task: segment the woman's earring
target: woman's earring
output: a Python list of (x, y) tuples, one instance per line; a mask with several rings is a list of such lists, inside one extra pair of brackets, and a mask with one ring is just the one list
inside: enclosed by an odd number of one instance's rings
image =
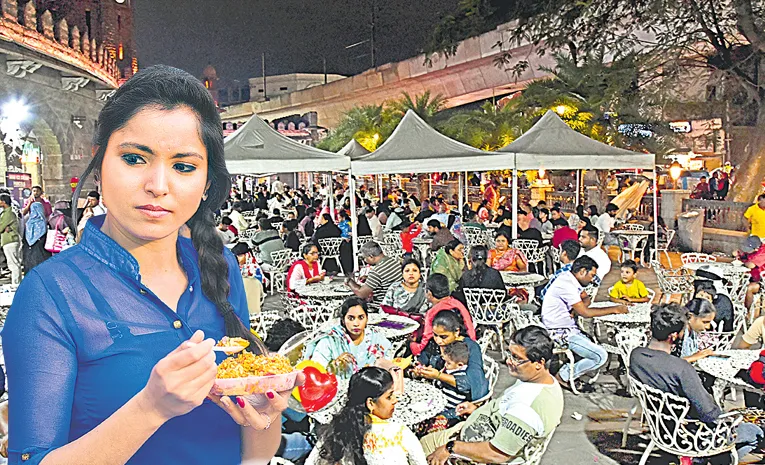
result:
[(208, 197), (208, 195), (206, 191), (205, 192), (202, 197), (202, 201), (206, 201)]

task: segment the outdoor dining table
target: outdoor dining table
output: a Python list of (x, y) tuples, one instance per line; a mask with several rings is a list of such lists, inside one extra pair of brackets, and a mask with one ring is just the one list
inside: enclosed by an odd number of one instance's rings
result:
[(739, 388), (760, 394), (765, 394), (763, 390), (751, 385), (735, 375), (741, 370), (749, 368), (751, 364), (759, 358), (760, 350), (739, 350), (733, 349), (716, 352), (720, 355), (727, 356), (726, 358), (710, 356), (699, 360), (695, 364), (698, 369), (714, 377), (715, 381), (712, 388), (714, 398), (718, 405), (722, 405), (725, 389), (728, 387)]
[(505, 286), (508, 290), (513, 289), (525, 289), (528, 294), (528, 301), (532, 302), (535, 296), (535, 287), (544, 282), (547, 278), (539, 274), (527, 272), (519, 272), (501, 271), (500, 274), (501, 275)]
[[(368, 316), (368, 327), (374, 328), (383, 336), (392, 343), (393, 354), (398, 354), (399, 350), (403, 348), (410, 334), (414, 333), (420, 327), (420, 323), (410, 318), (400, 315), (394, 315), (383, 313), (370, 313)], [(339, 318), (332, 318), (320, 329), (327, 330), (334, 326), (341, 324)]]
[(749, 282), (751, 274), (751, 270), (739, 262), (695, 262), (682, 265), (683, 268), (694, 273), (704, 266), (712, 266), (721, 269), (723, 273), (723, 278), (727, 281), (725, 285), (730, 297), (739, 302), (743, 302)]
[[(619, 348), (609, 343), (620, 329), (631, 328), (644, 328), (647, 330), (651, 321), (651, 303), (637, 303), (628, 305), (628, 313), (624, 314), (612, 314), (592, 318), (595, 329), (597, 335), (602, 335), (605, 329), (604, 342), (601, 342), (602, 347), (609, 353), (619, 354)], [(591, 303), (589, 308), (607, 308), (622, 305), (614, 302), (605, 301)]]
[[(404, 424), (408, 426), (413, 426), (421, 422), (436, 416), (446, 408), (447, 399), (443, 392), (431, 384), (420, 380), (405, 379), (404, 386), (404, 393), (397, 394), (397, 402), (391, 421)], [(338, 379), (338, 393), (335, 398), (330, 404), (320, 411), (307, 414), (321, 424), (328, 424), (336, 413), (337, 414), (347, 400), (348, 380)]]

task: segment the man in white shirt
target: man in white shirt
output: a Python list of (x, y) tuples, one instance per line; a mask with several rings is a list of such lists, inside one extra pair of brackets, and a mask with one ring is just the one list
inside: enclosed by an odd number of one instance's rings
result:
[(611, 261), (607, 253), (602, 248), (598, 246), (598, 230), (591, 225), (586, 227), (579, 232), (579, 241), (582, 246), (582, 250), (580, 253), (580, 257), (584, 255), (588, 256), (594, 260), (598, 265), (597, 274), (599, 281), (603, 280), (610, 270), (612, 265)]
[(368, 207), (365, 213), (372, 235), (373, 239), (377, 241), (382, 241), (383, 237), (383, 226), (379, 220), (373, 208)]
[(100, 200), (100, 194), (96, 191), (92, 191), (88, 193), (87, 200), (87, 206), (93, 209), (93, 216), (106, 215), (106, 209), (101, 205)]
[(620, 313), (627, 313), (627, 309), (624, 305), (602, 308), (589, 308), (590, 301), (582, 289), (592, 282), (598, 268), (597, 263), (590, 257), (584, 256), (575, 260), (569, 272), (562, 273), (553, 283), (547, 291), (543, 300), (541, 314), (542, 322), (554, 340), (570, 349), (581, 358), (573, 367), (573, 379), (570, 379), (570, 366), (564, 365), (555, 377), (565, 388), (585, 373), (599, 369), (607, 360), (608, 354), (602, 347), (591, 341), (587, 335), (581, 332), (574, 319), (573, 314), (588, 318)]
[(605, 234), (604, 245), (608, 246), (613, 245), (618, 245), (618, 239), (610, 232), (614, 229), (616, 221), (615, 217), (620, 207), (610, 202), (606, 207), (606, 212), (598, 217), (597, 221), (594, 225)]

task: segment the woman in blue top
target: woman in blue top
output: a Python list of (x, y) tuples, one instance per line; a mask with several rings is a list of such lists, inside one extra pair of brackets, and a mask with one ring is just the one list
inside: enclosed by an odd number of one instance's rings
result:
[[(234, 465), (243, 461), (268, 462), (280, 443), (279, 419), (287, 398), (268, 391), (270, 401), (257, 411), (241, 398), (208, 398), (216, 373), (215, 341), (225, 335), (248, 338), (256, 349), (264, 347), (242, 323), (249, 316), (239, 268), (234, 256), (223, 247), (212, 217), (230, 191), (230, 178), (225, 166), (220, 115), (209, 93), (195, 77), (177, 69), (159, 66), (141, 71), (120, 87), (101, 111), (94, 139), (94, 156), (74, 195), (75, 201), (88, 174), (95, 169), (108, 213), (88, 221), (80, 243), (31, 270), (19, 288), (2, 332), (10, 396), (9, 464), (206, 464)], [(179, 237), (179, 228), (188, 225), (192, 239)]]

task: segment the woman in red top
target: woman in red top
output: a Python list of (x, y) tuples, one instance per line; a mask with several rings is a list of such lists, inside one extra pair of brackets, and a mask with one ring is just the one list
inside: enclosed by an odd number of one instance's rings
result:
[(295, 262), (290, 268), (287, 275), (286, 283), (287, 291), (291, 293), (295, 293), (295, 288), (297, 287), (322, 281), (326, 275), (326, 272), (322, 270), (319, 264), (319, 255), (318, 248), (315, 244), (309, 243), (302, 247), (302, 254), (304, 258)]

